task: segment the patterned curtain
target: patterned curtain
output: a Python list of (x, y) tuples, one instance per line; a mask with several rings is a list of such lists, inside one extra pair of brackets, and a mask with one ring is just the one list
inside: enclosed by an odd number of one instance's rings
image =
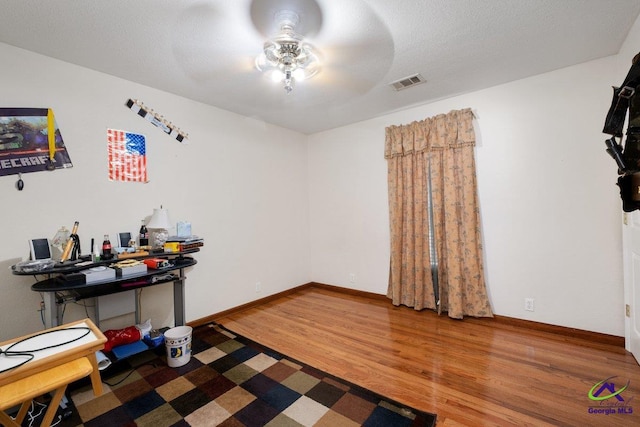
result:
[[(391, 247), (390, 273), (388, 295), (394, 305), (405, 305), (420, 310), (426, 308), (447, 312), (451, 318), (460, 318), (464, 316), (493, 317), (485, 285), (474, 153), (475, 141), (472, 110), (465, 109), (453, 111), (411, 124), (386, 128), (385, 157), (388, 162), (388, 177)], [(437, 295), (432, 276), (432, 255), (429, 244), (430, 222), (428, 195), (430, 191), (432, 199), (433, 237), (437, 256)]]

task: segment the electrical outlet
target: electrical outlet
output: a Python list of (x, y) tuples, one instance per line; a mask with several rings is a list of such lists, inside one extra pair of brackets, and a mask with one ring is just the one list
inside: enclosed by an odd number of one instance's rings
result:
[(354, 273), (350, 273), (349, 278), (350, 283), (356, 283), (356, 275)]
[(527, 311), (534, 311), (534, 299), (532, 298), (525, 298), (525, 305), (524, 309)]
[(258, 293), (262, 291), (262, 287), (261, 282), (256, 282), (255, 285), (255, 292)]

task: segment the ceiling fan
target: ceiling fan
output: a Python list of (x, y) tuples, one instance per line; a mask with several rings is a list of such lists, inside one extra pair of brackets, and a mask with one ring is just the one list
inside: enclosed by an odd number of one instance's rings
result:
[[(176, 35), (173, 52), (185, 73), (192, 78), (195, 87), (226, 97), (232, 96), (237, 103), (251, 103), (258, 109), (322, 104), (346, 99), (366, 93), (386, 75), (393, 60), (393, 40), (386, 26), (366, 1), (360, 0), (345, 2), (326, 0), (216, 0), (212, 2), (197, 2), (182, 13), (176, 27), (190, 29)], [(295, 86), (295, 96), (283, 97), (282, 86), (285, 93), (291, 93)], [(223, 79), (229, 83), (225, 85), (215, 84)], [(233, 88), (249, 89), (241, 93)], [(278, 82), (276, 89), (269, 79)]]

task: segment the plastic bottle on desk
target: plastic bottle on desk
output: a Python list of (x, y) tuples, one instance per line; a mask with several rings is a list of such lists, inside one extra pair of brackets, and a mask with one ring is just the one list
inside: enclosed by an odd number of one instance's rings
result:
[(100, 250), (97, 246), (94, 250), (94, 251), (92, 254), (92, 262), (97, 263), (95, 262), (99, 262), (101, 258), (100, 254)]
[(105, 260), (107, 260), (111, 259), (113, 255), (111, 251), (112, 247), (110, 242), (109, 235), (104, 235), (104, 238), (102, 246), (102, 254), (101, 258)]
[(148, 231), (144, 221), (142, 219), (139, 234), (139, 247), (144, 247), (148, 246), (149, 243), (148, 238)]

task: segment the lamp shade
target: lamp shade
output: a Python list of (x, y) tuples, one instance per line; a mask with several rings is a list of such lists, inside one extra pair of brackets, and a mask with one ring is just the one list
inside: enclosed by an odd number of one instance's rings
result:
[(154, 208), (152, 216), (147, 225), (148, 228), (153, 229), (170, 229), (172, 225), (170, 220), (168, 210), (161, 207), (162, 208)]

